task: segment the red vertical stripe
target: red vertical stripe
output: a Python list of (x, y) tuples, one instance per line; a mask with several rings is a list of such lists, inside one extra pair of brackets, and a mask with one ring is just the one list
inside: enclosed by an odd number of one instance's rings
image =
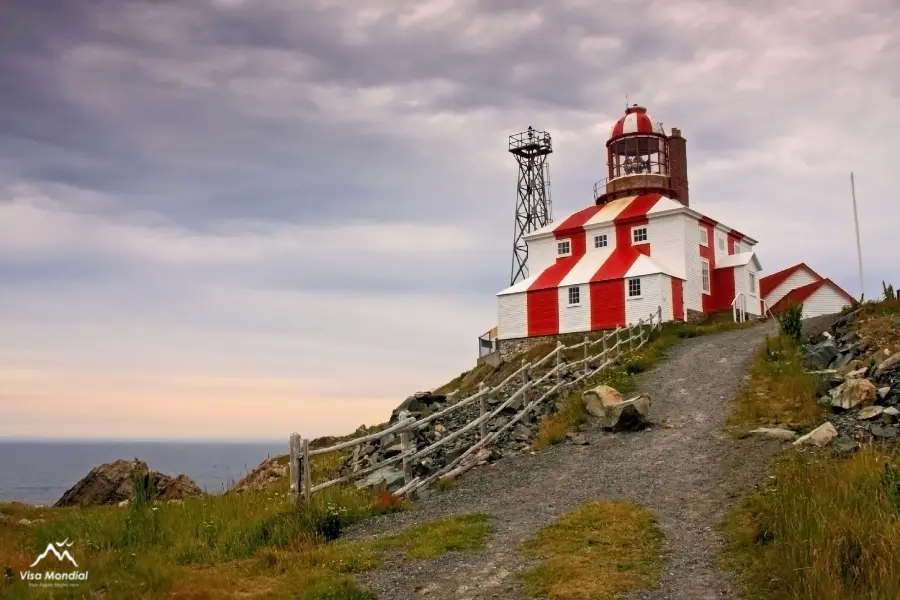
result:
[(527, 292), (526, 298), (528, 325), (528, 337), (534, 336), (555, 335), (559, 333), (559, 304), (557, 287)]
[(624, 324), (626, 319), (625, 302), (625, 282), (623, 278), (614, 280), (590, 283), (591, 321), (591, 330), (611, 329)]
[(673, 312), (673, 318), (677, 320), (684, 320), (684, 309), (683, 286), (682, 280), (677, 278), (671, 277), (671, 288)]
[[(714, 230), (715, 222), (707, 219), (702, 219), (698, 226), (706, 231), (708, 244), (705, 246), (699, 245), (699, 253), (701, 257), (709, 262), (709, 269), (710, 289), (714, 294), (715, 290), (714, 271), (715, 273), (715, 260), (714, 245), (716, 242), (714, 235)], [(707, 313), (714, 312), (715, 308), (712, 296), (702, 292), (702, 310)]]

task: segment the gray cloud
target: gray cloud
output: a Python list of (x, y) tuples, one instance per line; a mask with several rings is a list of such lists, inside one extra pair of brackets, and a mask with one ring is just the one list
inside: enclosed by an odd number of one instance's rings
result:
[[(111, 368), (132, 345), (148, 362), (230, 372), (249, 362), (240, 348), (254, 348), (251, 375), (277, 363), (279, 373), (335, 381), (343, 378), (328, 362), (348, 352), (369, 361), (376, 394), (394, 397), (438, 381), (471, 364), (474, 336), (494, 324), (494, 298), (508, 278), (516, 174), (505, 137), (532, 124), (553, 133), (552, 180), (556, 216), (586, 206), (593, 182), (603, 176), (603, 143), (626, 100), (644, 103), (668, 127), (679, 126), (687, 137), (692, 206), (759, 239), (762, 265), (770, 271), (804, 259), (857, 294), (847, 171), (857, 171), (869, 297), (887, 280), (900, 277), (891, 241), (897, 226), (891, 178), (898, 146), (891, 132), (900, 128), (899, 7), (891, 0), (782, 3), (706, 2), (587, 2), (490, 1), (353, 3), (348, 1), (166, 2), (59, 0), (51, 11), (25, 0), (0, 0), (0, 82), (0, 302), (8, 352), (51, 352), (59, 368), (85, 361)], [(98, 334), (104, 341), (78, 353), (80, 338)], [(35, 341), (57, 330), (61, 340)], [(284, 360), (285, 347), (298, 359)]]

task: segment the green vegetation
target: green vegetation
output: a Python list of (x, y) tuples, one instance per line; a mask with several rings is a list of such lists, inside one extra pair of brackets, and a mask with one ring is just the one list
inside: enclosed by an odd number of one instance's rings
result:
[(799, 343), (803, 335), (803, 306), (790, 300), (785, 308), (777, 317), (781, 331), (785, 335)]
[(850, 458), (838, 459), (819, 453), (803, 453), (791, 450), (777, 458), (771, 472), (771, 483), (764, 489), (745, 498), (740, 506), (727, 517), (723, 529), (730, 543), (724, 557), (725, 566), (739, 574), (749, 600), (798, 600), (812, 598), (819, 600), (842, 600), (850, 598), (885, 600), (900, 598), (900, 517), (900, 467), (895, 456), (873, 448), (865, 448)]
[(816, 400), (817, 378), (804, 371), (802, 364), (802, 349), (793, 337), (781, 335), (767, 339), (751, 366), (747, 385), (739, 392), (734, 409), (728, 418), (728, 424), (733, 433), (739, 435), (753, 427), (780, 427), (805, 432), (820, 424), (824, 417), (824, 409)]
[(663, 555), (663, 537), (652, 514), (639, 505), (629, 502), (596, 502), (587, 504), (564, 516), (560, 520), (541, 529), (534, 538), (523, 543), (522, 551), (527, 555), (541, 559), (541, 563), (522, 574), (528, 595), (564, 600), (613, 600), (629, 590), (651, 588), (658, 584)]
[[(339, 485), (315, 495), (311, 506), (294, 507), (285, 482), (268, 490), (203, 497), (176, 503), (157, 503), (148, 492), (150, 486), (139, 486), (134, 502), (127, 508), (108, 506), (85, 508), (38, 508), (17, 504), (0, 506), (0, 597), (17, 599), (46, 598), (81, 598), (100, 589), (108, 600), (140, 598), (299, 598), (303, 600), (359, 600), (373, 597), (356, 586), (353, 575), (377, 567), (385, 548), (403, 549), (412, 558), (434, 556), (448, 550), (475, 548), (481, 544), (489, 531), (484, 516), (466, 516), (419, 526), (377, 542), (325, 541), (330, 537), (337, 537), (344, 526), (372, 514), (402, 509), (404, 505), (385, 492), (377, 494)], [(80, 587), (62, 589), (27, 587), (19, 577), (48, 543), (68, 539), (75, 543), (71, 550), (82, 570), (90, 571), (89, 581)], [(22, 518), (30, 520), (31, 524), (18, 524)]]
[[(725, 566), (738, 574), (748, 600), (785, 600), (866, 598), (873, 600), (900, 599), (900, 517), (900, 468), (897, 451), (880, 446), (866, 446), (850, 457), (824, 450), (790, 448), (774, 459), (765, 487), (743, 499), (739, 506), (728, 514), (722, 527), (729, 544), (722, 558)], [(747, 384), (741, 393), (729, 422), (736, 431), (762, 425), (774, 425), (804, 431), (822, 422), (824, 415), (815, 398), (816, 379), (802, 371), (801, 351), (794, 337), (783, 335), (768, 340), (753, 364)], [(858, 304), (857, 328), (864, 342), (877, 351), (897, 345), (900, 338), (891, 318), (900, 311), (900, 302), (890, 300)]]

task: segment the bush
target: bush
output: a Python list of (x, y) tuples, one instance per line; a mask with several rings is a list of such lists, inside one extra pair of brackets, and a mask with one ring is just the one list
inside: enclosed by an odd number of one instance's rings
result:
[(897, 300), (897, 294), (892, 285), (893, 284), (886, 284), (883, 280), (882, 283), (884, 295), (884, 300)]
[(802, 306), (790, 300), (788, 305), (778, 316), (779, 324), (783, 333), (797, 341), (801, 340), (802, 334), (802, 316), (803, 310)]

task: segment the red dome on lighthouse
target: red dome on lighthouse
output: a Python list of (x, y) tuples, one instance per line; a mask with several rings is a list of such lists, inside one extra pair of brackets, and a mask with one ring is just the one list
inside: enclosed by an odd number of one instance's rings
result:
[(655, 133), (665, 135), (665, 131), (659, 123), (654, 122), (652, 118), (644, 107), (635, 104), (627, 108), (624, 115), (611, 127), (610, 138), (631, 134), (650, 134)]

